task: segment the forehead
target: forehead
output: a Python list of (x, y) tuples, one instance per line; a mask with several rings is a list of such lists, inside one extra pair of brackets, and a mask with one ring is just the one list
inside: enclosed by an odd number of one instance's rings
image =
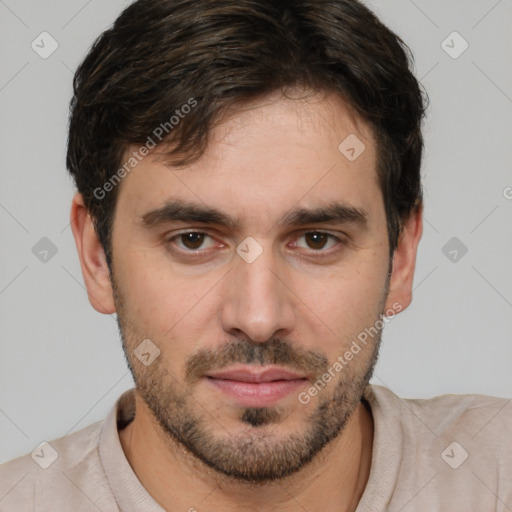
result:
[(253, 218), (258, 213), (258, 220), (271, 222), (294, 206), (315, 207), (341, 201), (361, 210), (377, 210), (383, 204), (376, 169), (376, 150), (373, 134), (368, 125), (356, 116), (339, 96), (322, 94), (302, 99), (288, 99), (276, 94), (234, 110), (212, 129), (207, 149), (200, 159), (183, 168), (171, 167), (162, 157), (163, 148), (157, 147), (153, 153), (142, 159), (123, 180), (118, 199), (118, 210), (131, 209), (137, 216), (175, 199), (180, 199), (232, 213), (239, 220)]

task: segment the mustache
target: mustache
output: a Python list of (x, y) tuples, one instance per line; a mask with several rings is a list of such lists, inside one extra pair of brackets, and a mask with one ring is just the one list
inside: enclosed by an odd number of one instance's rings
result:
[(185, 377), (188, 384), (193, 384), (209, 371), (221, 369), (233, 363), (266, 365), (271, 364), (279, 365), (290, 369), (314, 375), (314, 382), (328, 371), (328, 360), (325, 355), (315, 352), (306, 350), (301, 347), (293, 347), (290, 343), (278, 338), (273, 338), (264, 343), (255, 343), (247, 339), (242, 339), (226, 344), (215, 350), (207, 349), (202, 349), (191, 355), (185, 360)]

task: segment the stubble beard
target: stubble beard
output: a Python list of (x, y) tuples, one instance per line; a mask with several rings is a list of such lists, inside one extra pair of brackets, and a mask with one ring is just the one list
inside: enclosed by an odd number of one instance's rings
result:
[[(113, 280), (118, 324), (126, 359), (139, 393), (152, 413), (172, 449), (181, 448), (214, 470), (232, 479), (248, 483), (263, 484), (284, 478), (300, 470), (311, 461), (342, 432), (351, 416), (360, 404), (377, 362), (381, 339), (381, 332), (362, 352), (366, 352), (364, 363), (356, 373), (354, 364), (343, 368), (332, 391), (326, 388), (318, 392), (317, 404), (307, 417), (302, 431), (283, 436), (275, 434), (276, 428), (285, 421), (289, 413), (280, 406), (266, 407), (240, 407), (237, 411), (238, 419), (245, 428), (232, 435), (207, 412), (207, 404), (199, 404), (193, 393), (193, 384), (198, 380), (190, 378), (190, 384), (180, 382), (163, 367), (164, 362), (160, 356), (149, 366), (142, 365), (133, 357), (133, 351), (144, 336), (138, 336), (136, 325), (128, 320), (120, 293)], [(267, 342), (255, 344), (245, 339), (224, 346), (216, 352), (199, 351), (186, 361), (189, 373), (197, 377), (199, 369), (214, 363), (221, 367), (229, 363), (290, 365), (290, 361), (315, 368), (318, 376), (327, 373), (329, 365), (324, 355), (312, 352), (299, 352), (290, 344), (278, 338), (273, 338)], [(382, 301), (378, 318), (382, 316), (384, 300)], [(302, 406), (297, 399), (297, 408)]]

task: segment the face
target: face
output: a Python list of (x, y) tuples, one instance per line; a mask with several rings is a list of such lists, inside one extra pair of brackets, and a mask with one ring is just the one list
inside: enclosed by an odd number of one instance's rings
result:
[[(238, 112), (215, 128), (207, 151), (195, 164), (179, 169), (163, 164), (155, 155), (144, 158), (122, 182), (116, 208), (112, 239), (114, 298), (125, 351), (139, 391), (170, 443), (178, 443), (205, 463), (223, 474), (242, 480), (257, 482), (275, 480), (299, 470), (342, 430), (359, 402), (375, 365), (381, 332), (358, 343), (360, 350), (351, 349), (363, 333), (373, 332), (388, 305), (389, 259), (384, 203), (377, 179), (375, 142), (368, 126), (353, 116), (341, 98), (325, 95), (294, 101), (275, 94)], [(337, 148), (349, 135), (356, 136), (366, 148), (354, 161)]]

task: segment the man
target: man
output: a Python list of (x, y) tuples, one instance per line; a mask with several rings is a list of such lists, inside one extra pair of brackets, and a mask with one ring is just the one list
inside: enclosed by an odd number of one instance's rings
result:
[(63, 438), (44, 444), (36, 451), (0, 467), (0, 511), (22, 510), (183, 511), (317, 511), (512, 510), (511, 404), (508, 400), (477, 395), (447, 395), (427, 400), (402, 400), (385, 387), (370, 384), (384, 325), (410, 304), (417, 247), (422, 233), (420, 172), (424, 103), (416, 78), (411, 74), (406, 46), (363, 5), (353, 0), (238, 0), (138, 0), (98, 40), (75, 74), (66, 164), (78, 188), (71, 209), (72, 226), (90, 302), (98, 312), (117, 315), (123, 347), (137, 386), (120, 397), (106, 420)]

